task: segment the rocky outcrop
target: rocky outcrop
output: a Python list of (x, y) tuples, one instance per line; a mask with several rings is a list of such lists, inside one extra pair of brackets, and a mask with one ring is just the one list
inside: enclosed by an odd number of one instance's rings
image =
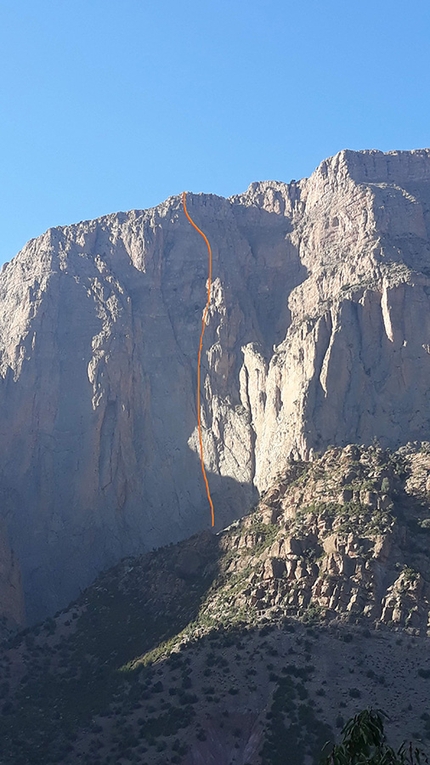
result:
[(416, 444), (392, 453), (379, 447), (360, 447), (332, 448), (311, 463), (294, 462), (263, 497), (254, 512), (225, 531), (219, 540), (224, 555), (220, 563), (220, 584), (209, 597), (202, 610), (202, 620), (223, 621), (227, 624), (239, 614), (247, 621), (265, 619), (274, 622), (290, 617), (362, 624), (408, 630), (412, 634), (430, 636), (430, 556), (429, 552), (430, 516), (430, 447), (428, 443), (421, 446)]
[[(197, 234), (187, 223), (177, 196), (151, 210), (117, 214), (51, 231), (28, 244), (0, 275), (0, 508), (22, 569), (30, 621), (66, 603), (102, 569), (124, 556), (181, 538), (208, 524), (209, 517), (197, 454), (195, 395), (196, 352), (205, 293), (206, 257)], [(249, 507), (258, 491), (264, 490), (291, 454), (304, 459), (330, 444), (370, 443), (375, 435), (387, 446), (429, 437), (430, 305), (429, 205), (430, 201), (430, 150), (410, 152), (343, 152), (322, 163), (310, 178), (289, 184), (270, 182), (252, 184), (245, 194), (226, 199), (208, 195), (188, 195), (189, 211), (211, 239), (214, 254), (212, 300), (206, 333), (202, 391), (205, 453), (218, 527), (225, 526)]]
[(101, 576), (73, 603), (55, 617), (15, 635), (0, 646), (0, 761), (6, 765), (61, 762), (65, 765), (146, 761), (150, 765), (168, 762), (189, 765), (200, 763), (266, 765), (285, 761), (285, 752), (294, 753), (293, 765), (319, 761), (322, 746), (347, 719), (365, 707), (390, 709), (390, 733), (397, 748), (405, 737), (428, 743), (430, 727), (428, 708), (430, 613), (430, 444), (412, 444), (393, 453), (376, 446), (332, 448), (312, 462), (291, 461), (251, 513), (215, 536), (208, 531), (136, 558), (127, 558)]

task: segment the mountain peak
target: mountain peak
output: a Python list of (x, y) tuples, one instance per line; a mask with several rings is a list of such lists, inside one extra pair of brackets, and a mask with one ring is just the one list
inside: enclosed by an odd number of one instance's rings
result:
[[(31, 241), (0, 275), (0, 483), (3, 516), (9, 541), (21, 568), (30, 621), (57, 609), (117, 559), (186, 537), (209, 524), (198, 456), (195, 401), (197, 347), (206, 297), (207, 261), (201, 242), (184, 215), (179, 197), (172, 197), (156, 208), (114, 214), (51, 231)], [(187, 193), (192, 216), (209, 237), (213, 252), (213, 283), (203, 357), (202, 410), (204, 451), (219, 529), (244, 514), (291, 455), (304, 459), (331, 444), (341, 446), (351, 442), (370, 444), (375, 436), (388, 447), (430, 438), (428, 378), (430, 374), (430, 208), (429, 149), (408, 152), (344, 151), (322, 163), (310, 178), (288, 184), (277, 181), (253, 183), (245, 193), (226, 200), (215, 195)]]

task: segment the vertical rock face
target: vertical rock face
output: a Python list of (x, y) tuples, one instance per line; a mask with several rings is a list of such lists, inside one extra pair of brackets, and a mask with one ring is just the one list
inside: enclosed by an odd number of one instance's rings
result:
[(274, 349), (265, 380), (266, 401), (263, 432), (258, 444), (257, 485), (264, 486), (287, 448), (306, 456), (311, 449), (352, 442), (369, 443), (375, 436), (387, 445), (394, 446), (406, 440), (426, 438), (429, 431), (429, 397), (426, 379), (429, 371), (430, 293), (429, 211), (430, 201), (430, 151), (387, 153), (375, 152), (344, 152), (322, 164), (310, 179), (300, 183), (300, 200), (293, 218), (293, 239), (308, 275), (289, 297), (291, 319), (284, 341)]
[[(0, 510), (22, 569), (30, 621), (52, 611), (75, 596), (98, 572), (120, 558), (185, 536), (209, 523), (197, 452), (195, 389), (198, 338), (205, 299), (206, 255), (200, 239), (185, 219), (178, 196), (153, 209), (123, 213), (52, 230), (28, 244), (0, 275)], [(430, 375), (430, 150), (407, 152), (343, 152), (322, 163), (309, 179), (288, 184), (275, 182), (253, 183), (245, 194), (226, 199), (208, 195), (188, 195), (189, 211), (211, 240), (214, 256), (212, 301), (206, 334), (202, 392), (206, 460), (219, 528), (245, 512), (258, 490), (266, 487), (291, 453), (304, 457), (330, 444), (371, 441), (375, 435), (387, 446), (430, 437), (428, 380)]]

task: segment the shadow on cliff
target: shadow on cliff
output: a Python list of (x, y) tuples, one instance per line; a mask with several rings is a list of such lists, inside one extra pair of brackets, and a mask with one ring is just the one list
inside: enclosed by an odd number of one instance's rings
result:
[[(215, 509), (215, 529), (210, 526), (210, 510), (201, 478), (202, 495), (200, 516), (197, 524), (192, 507), (195, 534), (155, 549), (139, 557), (125, 559), (115, 567), (100, 575), (78, 602), (86, 602), (89, 606), (80, 618), (79, 627), (84, 630), (86, 651), (91, 640), (96, 655), (105, 662), (115, 653), (114, 666), (124, 665), (174, 637), (196, 619), (202, 602), (219, 574), (219, 560), (221, 555), (219, 531), (250, 512), (258, 502), (259, 493), (252, 484), (209, 473), (208, 477)], [(196, 470), (200, 470), (200, 463), (195, 454)]]
[[(213, 473), (207, 471), (207, 475), (214, 507), (215, 517), (215, 529), (210, 528), (211, 521), (209, 504), (206, 495), (202, 478), (201, 522), (200, 528), (218, 532), (248, 513), (258, 501), (260, 496), (256, 487), (251, 482), (239, 482), (232, 478)], [(197, 468), (200, 473), (200, 460)]]
[[(204, 531), (182, 542), (165, 546), (138, 558), (128, 558), (99, 577), (78, 599), (56, 617), (14, 636), (6, 647), (10, 656), (17, 650), (26, 666), (27, 680), (18, 689), (7, 722), (7, 733), (0, 747), (0, 754), (10, 756), (11, 736), (19, 742), (20, 754), (28, 765), (45, 763), (63, 723), (69, 730), (87, 726), (95, 714), (110, 715), (109, 707), (124, 691), (124, 681), (130, 684), (129, 701), (133, 706), (133, 693), (142, 686), (133, 682), (140, 674), (136, 669), (147, 671), (144, 656), (152, 662), (160, 658), (166, 645), (196, 619), (203, 600), (219, 574), (220, 537), (210, 531)], [(50, 645), (48, 666), (39, 666), (32, 657), (48, 641)], [(54, 656), (61, 651), (61, 666), (69, 668), (66, 675), (59, 671)], [(24, 724), (26, 732), (24, 739), (17, 734)], [(6, 759), (5, 763), (19, 761)]]
[[(239, 482), (232, 478), (209, 473), (208, 477), (215, 508), (215, 529), (211, 529), (210, 509), (205, 492), (198, 455), (184, 445), (184, 450), (189, 453), (185, 464), (189, 498), (187, 503), (183, 492), (177, 498), (174, 477), (170, 492), (171, 502), (169, 530), (162, 529), (163, 533), (157, 528), (157, 521), (168, 515), (169, 509), (165, 499), (163, 505), (150, 507), (150, 516), (154, 526), (153, 530), (142, 530), (145, 507), (136, 502), (120, 520), (127, 532), (127, 539), (118, 539), (118, 534), (107, 534), (103, 524), (106, 520), (102, 514), (97, 519), (99, 525), (87, 526), (77, 540), (73, 536), (57, 534), (55, 545), (50, 547), (46, 542), (43, 547), (45, 566), (34, 566), (34, 560), (28, 557), (19, 542), (18, 512), (11, 512), (13, 505), (22, 506), (23, 500), (17, 492), (12, 493), (0, 484), (0, 499), (10, 495), (9, 501), (2, 504), (0, 516), (8, 509), (7, 518), (12, 527), (14, 542), (13, 549), (15, 565), (22, 575), (22, 594), (11, 590), (11, 595), (25, 599), (26, 623), (30, 626), (63, 608), (94, 582), (100, 571), (105, 572), (125, 557), (143, 555), (170, 543), (178, 543), (196, 533), (207, 531), (212, 535), (247, 513), (258, 500), (258, 490), (250, 482)], [(4, 605), (0, 591), (0, 611)], [(179, 506), (175, 513), (175, 500)]]
[[(200, 523), (200, 530), (184, 539), (157, 548), (139, 557), (128, 558), (98, 577), (77, 602), (77, 606), (85, 605), (77, 624), (77, 631), (70, 642), (85, 653), (91, 653), (99, 662), (113, 670), (129, 665), (147, 653), (157, 651), (161, 645), (175, 637), (197, 618), (202, 602), (219, 575), (219, 561), (223, 553), (220, 547), (220, 530), (250, 512), (258, 502), (259, 493), (251, 483), (240, 483), (231, 478), (208, 473), (215, 510), (216, 528), (210, 527), (210, 511), (202, 482), (202, 497)], [(196, 455), (196, 471), (201, 469)], [(68, 611), (75, 610), (73, 604)]]
[[(122, 312), (114, 333), (107, 335), (105, 359), (113, 358), (111, 374), (105, 360), (96, 367), (105, 402), (93, 408), (88, 366), (93, 359), (92, 342), (103, 326), (92, 296), (87, 294), (82, 277), (83, 260), (79, 248), (69, 258), (69, 270), (58, 270), (54, 292), (30, 322), (38, 337), (36, 347), (29, 349), (20, 377), (7, 377), (8, 430), (21, 434), (13, 449), (5, 438), (0, 463), (5, 491), (0, 488), (1, 515), (6, 518), (12, 546), (21, 565), (29, 623), (55, 612), (90, 584), (99, 571), (115, 563), (125, 555), (138, 554), (171, 540), (178, 541), (211, 523), (197, 456), (175, 460), (189, 449), (186, 442), (195, 425), (195, 367), (208, 267), (190, 227), (168, 224), (162, 238), (154, 244), (147, 264), (134, 265), (129, 250), (123, 245), (94, 240), (85, 256), (86, 277), (101, 279), (97, 264), (102, 256), (108, 273), (121, 280), (115, 295)], [(287, 238), (293, 229), (289, 216), (236, 204), (232, 213), (226, 200), (216, 203), (217, 216), (209, 219), (205, 198), (194, 197), (192, 209), (214, 243), (214, 274), (223, 285), (226, 317), (223, 312), (207, 327), (207, 344), (219, 342), (218, 330), (231, 370), (224, 380), (222, 368), (213, 385), (221, 399), (229, 397), (233, 408), (240, 405), (239, 373), (243, 363), (241, 348), (254, 340), (268, 359), (275, 343), (283, 339), (290, 323), (288, 295), (307, 275), (296, 248)], [(254, 486), (213, 474), (209, 478), (214, 501), (217, 530), (244, 514), (258, 499)], [(27, 418), (21, 411), (21, 391), (33, 390), (46, 349), (55, 362), (40, 382), (33, 424), (28, 432), (20, 426)], [(114, 281), (110, 275), (105, 287), (110, 295)]]

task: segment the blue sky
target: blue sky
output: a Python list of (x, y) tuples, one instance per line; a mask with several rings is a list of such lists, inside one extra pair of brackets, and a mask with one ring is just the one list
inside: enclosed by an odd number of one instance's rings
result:
[(411, 149), (430, 145), (430, 5), (427, 1), (369, 0), (348, 3), (343, 0), (157, 0), (0, 0), (0, 142), (0, 262), (8, 260), (31, 238), (50, 228), (115, 211), (151, 206), (184, 189), (228, 195), (242, 191), (253, 181), (265, 179), (292, 180), (309, 175), (322, 159), (344, 148)]

